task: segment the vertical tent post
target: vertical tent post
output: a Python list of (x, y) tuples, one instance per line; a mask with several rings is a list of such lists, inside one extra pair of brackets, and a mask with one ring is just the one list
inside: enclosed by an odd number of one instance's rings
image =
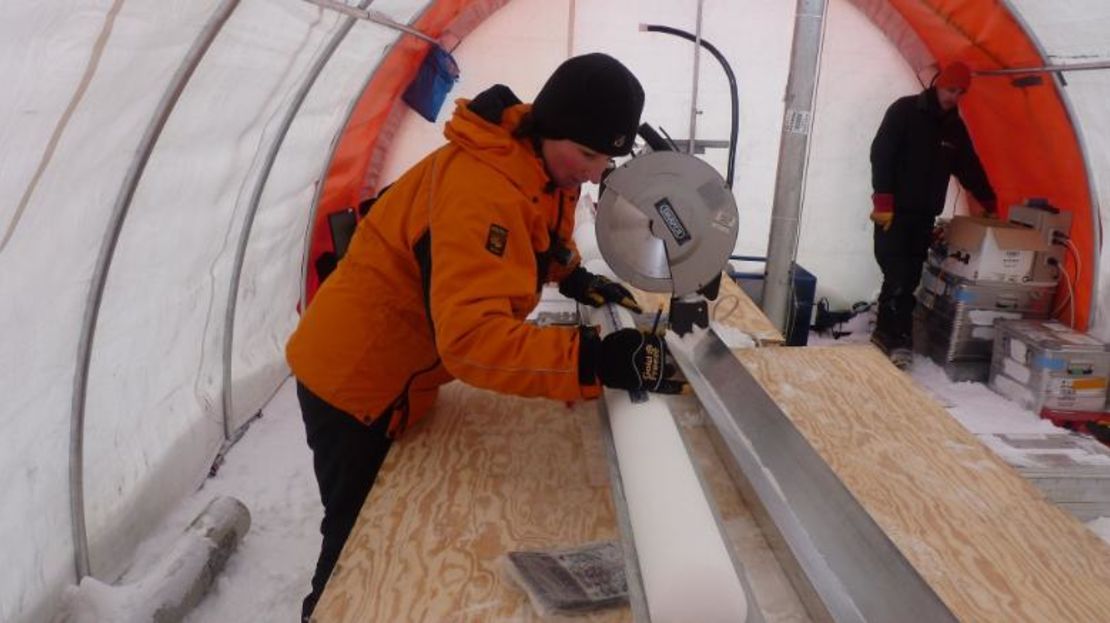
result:
[(785, 335), (788, 331), (793, 269), (798, 243), (806, 168), (827, 6), (826, 0), (797, 0), (795, 26), (791, 54), (791, 62), (785, 96), (784, 118), (779, 152), (768, 249), (767, 269), (762, 305), (764, 311), (773, 324)]

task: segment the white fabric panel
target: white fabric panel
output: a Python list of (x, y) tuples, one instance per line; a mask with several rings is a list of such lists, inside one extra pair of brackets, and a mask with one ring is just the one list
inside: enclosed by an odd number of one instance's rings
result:
[(162, 91), (216, 2), (122, 1), (6, 2), (0, 26), (0, 65), (6, 88), (0, 90), (0, 197), (0, 232), (9, 231), (22, 196), (27, 206), (0, 258), (0, 392), (6, 397), (0, 412), (0, 546), (5, 563), (0, 570), (0, 621), (46, 620), (62, 589), (75, 580), (68, 476), (71, 397), (77, 343), (92, 269), (119, 184)]
[[(60, 591), (74, 579), (67, 468), (74, 361), (91, 273), (117, 192), (154, 107), (218, 0), (8, 0), (0, 24), (0, 198), (0, 429), (0, 552), (0, 621), (47, 620)], [(246, 205), (275, 130), (313, 59), (341, 18), (298, 0), (243, 0), (186, 89), (139, 185), (109, 276), (90, 369), (85, 460), (86, 496), (94, 572), (110, 581), (129, 557), (132, 547), (171, 504), (198, 484), (221, 440), (221, 357), (228, 279)], [(255, 221), (239, 294), (233, 373), (236, 424), (255, 412), (286, 373), (281, 350), (294, 323), (304, 234), (318, 178), (349, 103), (397, 34), (381, 26), (361, 22), (338, 50), (307, 99), (277, 159)], [(799, 261), (819, 275), (819, 292), (843, 303), (870, 297), (879, 281), (869, 252), (867, 147), (885, 105), (916, 88), (911, 73), (887, 42), (843, 0), (831, 0)], [(566, 52), (570, 32), (574, 54), (598, 50), (619, 56), (640, 76), (648, 92), (645, 118), (680, 139), (688, 132), (692, 43), (636, 30), (642, 21), (693, 29), (696, 2), (576, 0), (576, 23), (567, 26), (569, 2), (514, 0), (475, 32), (456, 52), (464, 75), (455, 96), (468, 96), (500, 80), (529, 100)], [(728, 56), (741, 84), (741, 130), (736, 191), (743, 225), (737, 250), (761, 254), (766, 246), (794, 4), (707, 0), (703, 34)], [(1104, 0), (1012, 1), (1056, 63), (1110, 60), (1110, 8)], [(1110, 71), (1070, 73), (1068, 91), (1079, 121), (1104, 218), (1110, 205)], [(702, 55), (698, 137), (728, 138), (728, 88), (713, 58)], [(409, 114), (385, 180), (443, 140), (439, 130)], [(407, 23), (427, 4), (410, 0), (380, 0), (371, 7)], [(1110, 259), (1103, 253), (1098, 301), (1110, 310)], [(1095, 333), (1110, 340), (1110, 319), (1097, 315)], [(724, 172), (725, 150), (712, 150), (705, 158)]]
[[(1067, 90), (1071, 96), (1073, 106), (1086, 147), (1088, 169), (1091, 173), (1099, 207), (1101, 227), (1110, 221), (1110, 115), (1107, 104), (1110, 100), (1110, 69), (1100, 71), (1076, 72), (1067, 74), (1068, 85)], [(1110, 341), (1110, 255), (1105, 246), (1107, 232), (1103, 230), (1103, 245), (1099, 253), (1098, 280), (1095, 293), (1096, 309), (1090, 331), (1104, 341)], [(1110, 60), (1110, 41), (1103, 46), (1102, 60)]]
[(848, 0), (832, 0), (829, 4), (817, 93), (797, 259), (797, 263), (818, 277), (819, 296), (828, 296), (833, 308), (844, 308), (859, 300), (873, 300), (882, 281), (872, 250), (873, 226), (869, 219), (871, 187), (870, 145), (886, 110), (896, 98), (918, 92), (921, 88), (912, 69), (889, 40)]
[[(290, 95), (303, 80), (310, 60), (339, 22), (339, 16), (296, 0), (243, 0), (212, 45), (177, 104), (152, 155), (122, 232), (104, 296), (90, 371), (86, 434), (86, 510), (94, 575), (111, 582), (143, 535), (161, 518), (165, 508), (200, 485), (222, 438), (222, 344), (231, 264), (252, 187)], [(271, 393), (283, 376), (271, 350), (269, 362), (248, 358), (244, 378), (268, 372)]]
[[(236, 427), (259, 410), (271, 396), (279, 380), (288, 374), (284, 358), (285, 342), (299, 320), (296, 310), (300, 292), (302, 249), (316, 185), (338, 129), (345, 122), (350, 103), (358, 96), (365, 80), (374, 66), (397, 37), (397, 31), (369, 22), (359, 21), (344, 40), (310, 91), (286, 137), (268, 180), (253, 227), (243, 270), (237, 304), (234, 350), (232, 365), (234, 410), (232, 428)], [(387, 14), (396, 21), (407, 23), (421, 7), (418, 3), (393, 1)], [(384, 11), (384, 3), (374, 3), (375, 10)]]
[[(1011, 0), (1011, 4), (1021, 15), (1039, 40), (1052, 64), (1086, 63), (1110, 60), (1110, 6), (1103, 0), (1074, 0), (1048, 3), (1031, 0)], [(1092, 71), (1070, 72), (1065, 75), (1068, 85), (1064, 88), (1071, 101), (1080, 133), (1085, 144), (1088, 165), (1100, 210), (1100, 219), (1104, 224), (1110, 216), (1110, 115), (1106, 104), (1110, 99), (1110, 69)], [(1110, 255), (1103, 249), (1100, 253), (1095, 299), (1097, 307), (1090, 331), (1102, 339), (1110, 341)]]

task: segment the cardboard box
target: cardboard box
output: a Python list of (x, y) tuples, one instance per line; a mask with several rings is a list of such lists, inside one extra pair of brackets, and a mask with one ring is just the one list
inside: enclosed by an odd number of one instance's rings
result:
[(1031, 280), (1033, 265), (1036, 254), (1050, 249), (1039, 232), (1013, 224), (991, 219), (967, 217), (954, 217), (949, 225), (946, 238), (948, 253), (941, 266), (945, 271), (973, 281), (991, 281), (1024, 283)]

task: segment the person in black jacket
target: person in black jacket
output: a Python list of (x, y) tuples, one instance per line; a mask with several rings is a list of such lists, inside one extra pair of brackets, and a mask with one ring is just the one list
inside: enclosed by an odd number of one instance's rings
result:
[(918, 94), (899, 98), (888, 108), (871, 146), (873, 209), (869, 218), (874, 222), (874, 253), (883, 274), (883, 282), (879, 296), (877, 324), (871, 340), (900, 367), (907, 367), (912, 359), (912, 315), (915, 302), (914, 295), (932, 236), (935, 219), (943, 210), (950, 176), (954, 174), (962, 185), (973, 195), (987, 216), (993, 216), (996, 208), (995, 195), (958, 112), (957, 104), (970, 85), (971, 73), (967, 65), (956, 61), (943, 69), (930, 87)]

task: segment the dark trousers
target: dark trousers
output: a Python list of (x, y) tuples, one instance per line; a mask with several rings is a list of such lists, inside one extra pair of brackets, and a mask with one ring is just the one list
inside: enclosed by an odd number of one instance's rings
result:
[(324, 517), (321, 523), (322, 546), (311, 583), (312, 589), (302, 603), (302, 620), (308, 620), (321, 594), (391, 445), (391, 440), (387, 435), (389, 418), (381, 417), (368, 427), (349, 414), (327, 403), (298, 382), (297, 391), (305, 426), (308, 444), (313, 452), (314, 468), (324, 509)]
[(914, 293), (918, 285), (932, 235), (934, 218), (900, 218), (896, 215), (890, 229), (885, 231), (879, 226), (874, 227), (874, 253), (883, 275), (883, 283), (879, 294), (877, 320), (874, 336), (886, 349), (912, 348), (912, 318), (915, 302)]

